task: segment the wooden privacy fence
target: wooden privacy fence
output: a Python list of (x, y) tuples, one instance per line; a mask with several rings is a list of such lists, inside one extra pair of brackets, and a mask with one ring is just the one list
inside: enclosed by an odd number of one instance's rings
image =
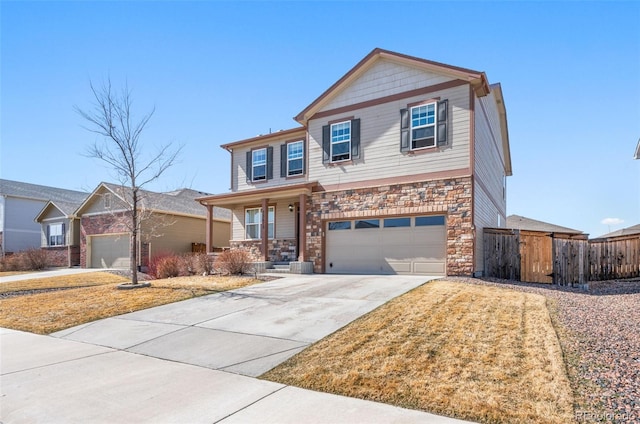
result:
[(621, 278), (631, 278), (640, 277), (640, 235), (631, 235), (633, 236), (619, 237), (612, 239), (594, 239), (589, 241), (589, 255), (590, 261), (589, 266), (590, 276), (590, 280), (594, 281)]
[(588, 281), (621, 278), (640, 277), (640, 236), (630, 237), (624, 240), (588, 240), (586, 234), (557, 233), (511, 229), (484, 228), (484, 261), (486, 276), (510, 279), (526, 282), (551, 283), (566, 286), (574, 286), (584, 284)]

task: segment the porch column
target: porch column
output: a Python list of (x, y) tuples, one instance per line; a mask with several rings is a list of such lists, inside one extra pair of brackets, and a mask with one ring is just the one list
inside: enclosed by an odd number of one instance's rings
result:
[(206, 205), (207, 210), (206, 229), (206, 252), (209, 253), (212, 251), (212, 230), (213, 206), (211, 205)]
[(262, 246), (261, 250), (262, 250), (263, 261), (268, 261), (268, 203), (268, 199), (263, 197), (262, 202), (262, 219), (261, 232)]
[(299, 244), (298, 261), (303, 262), (305, 261), (306, 253), (306, 194), (300, 194), (299, 197)]

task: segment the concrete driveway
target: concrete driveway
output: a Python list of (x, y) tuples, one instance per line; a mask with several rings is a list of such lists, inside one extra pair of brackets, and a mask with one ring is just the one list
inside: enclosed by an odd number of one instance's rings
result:
[(308, 346), (389, 300), (424, 283), (430, 278), (397, 276), (312, 276), (290, 277), (232, 291), (189, 300), (90, 323), (47, 336), (41, 336), (9, 330), (0, 330), (2, 387), (0, 421), (5, 422), (370, 422), (418, 422), (448, 423), (460, 421), (377, 403), (310, 391), (252, 378), (272, 368)]

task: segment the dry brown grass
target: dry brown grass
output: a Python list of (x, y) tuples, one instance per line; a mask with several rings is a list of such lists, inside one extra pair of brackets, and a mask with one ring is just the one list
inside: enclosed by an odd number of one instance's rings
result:
[(5, 277), (24, 274), (33, 273), (33, 271), (1, 271), (0, 273), (0, 277)]
[(29, 290), (39, 290), (57, 288), (62, 288), (81, 287), (120, 283), (128, 281), (125, 277), (120, 276), (106, 272), (87, 272), (89, 273), (74, 274), (72, 275), (32, 279), (20, 281), (10, 282), (0, 284), (0, 293), (5, 293)]
[(543, 296), (503, 289), (440, 281), (436, 281), (418, 288), (388, 303), (307, 349), (262, 377), (266, 379), (296, 386), (387, 403), (480, 422), (529, 423), (564, 423), (573, 421), (572, 397), (559, 345)]
[[(75, 288), (60, 291), (26, 295), (0, 300), (0, 326), (40, 334), (47, 334), (88, 322), (199, 296), (241, 287), (259, 282), (257, 279), (236, 277), (195, 276), (161, 280), (154, 280), (151, 287), (131, 290), (117, 290), (117, 284), (108, 284), (91, 287)], [(127, 280), (118, 276), (120, 282)], [(85, 274), (93, 278), (94, 274)]]

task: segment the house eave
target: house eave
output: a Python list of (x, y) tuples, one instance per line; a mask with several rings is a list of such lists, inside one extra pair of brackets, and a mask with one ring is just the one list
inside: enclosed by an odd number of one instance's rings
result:
[(267, 198), (273, 200), (296, 197), (302, 194), (310, 195), (313, 189), (319, 183), (314, 182), (305, 183), (251, 190), (202, 197), (195, 200), (206, 206), (231, 207), (255, 203), (259, 203), (262, 199)]
[(260, 141), (261, 142), (267, 142), (273, 140), (290, 137), (295, 137), (299, 135), (303, 137), (306, 135), (306, 128), (302, 126), (285, 130), (282, 130), (268, 134), (258, 136), (229, 143), (223, 144), (220, 147), (228, 151), (232, 151), (236, 147), (242, 146), (248, 144)]

